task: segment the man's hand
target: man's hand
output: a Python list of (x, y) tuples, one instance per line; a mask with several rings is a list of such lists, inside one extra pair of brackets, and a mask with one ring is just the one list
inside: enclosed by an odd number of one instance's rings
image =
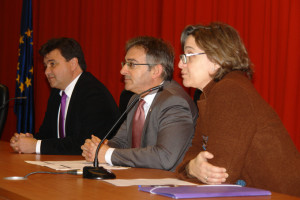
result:
[(206, 151), (203, 151), (198, 154), (194, 159), (190, 161), (187, 167), (188, 173), (190, 175), (195, 177), (201, 181), (201, 182), (209, 184), (220, 184), (226, 181), (226, 179), (229, 175), (226, 173), (226, 169), (220, 167), (214, 166), (207, 162), (208, 159), (212, 159), (214, 155)]
[(19, 152), (24, 153), (36, 153), (36, 146), (37, 140), (35, 138), (28, 136), (24, 136), (26, 137), (20, 137), (18, 142), (19, 146)]
[(35, 153), (36, 146), (37, 140), (33, 138), (33, 135), (29, 133), (23, 134), (25, 133), (19, 133), (21, 134), (15, 133), (13, 137), (11, 138), (10, 142), (10, 146), (12, 147), (15, 152), (22, 153)]
[(17, 134), (19, 133), (15, 133), (10, 140), (10, 145), (15, 152), (18, 152), (21, 153), (19, 152), (18, 141), (21, 134), (25, 135), (23, 133)]
[[(85, 161), (93, 162), (95, 157), (95, 154), (97, 147), (101, 141), (99, 138), (93, 135), (91, 139), (86, 139), (84, 145), (81, 146), (81, 148), (83, 151), (82, 156), (87, 160)], [(106, 163), (105, 160), (105, 154), (108, 148), (109, 148), (107, 144), (108, 141), (106, 139), (102, 145), (101, 144), (100, 150), (98, 156), (98, 161), (101, 163)]]

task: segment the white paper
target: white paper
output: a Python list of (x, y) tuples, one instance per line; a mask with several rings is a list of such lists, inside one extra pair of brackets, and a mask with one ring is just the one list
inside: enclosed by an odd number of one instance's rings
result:
[[(26, 163), (38, 165), (48, 167), (52, 169), (59, 170), (65, 170), (63, 171), (70, 170), (79, 170), (86, 166), (93, 166), (93, 164), (92, 162), (88, 162), (84, 160), (78, 160), (76, 161), (25, 161)], [(129, 167), (111, 166), (107, 164), (99, 164), (99, 166), (106, 168), (104, 169), (113, 170), (128, 169)]]
[(193, 183), (173, 178), (166, 178), (162, 179), (112, 179), (102, 180), (108, 183), (110, 183), (116, 186), (132, 186), (136, 185), (153, 186), (170, 186), (189, 185), (198, 185)]

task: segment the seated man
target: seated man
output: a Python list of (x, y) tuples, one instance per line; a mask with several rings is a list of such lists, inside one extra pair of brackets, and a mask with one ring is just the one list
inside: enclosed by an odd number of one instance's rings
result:
[(28, 133), (16, 133), (11, 139), (11, 146), (16, 152), (23, 153), (60, 154), (81, 154), (82, 152), (80, 148), (86, 139), (90, 137), (94, 134), (102, 138), (119, 116), (118, 108), (112, 96), (105, 86), (100, 82), (89, 72), (85, 72), (86, 66), (83, 53), (80, 46), (75, 40), (68, 38), (61, 38), (57, 39), (52, 39), (42, 46), (39, 52), (44, 58), (45, 72), (50, 85), (53, 88), (50, 95), (44, 120), (37, 134), (33, 135)]
[[(163, 89), (156, 90), (142, 96), (140, 103), (134, 106), (129, 112), (126, 119), (115, 136), (101, 147), (98, 156), (99, 162), (115, 165), (148, 168), (154, 168), (174, 171), (176, 167), (181, 161), (185, 153), (190, 146), (194, 131), (197, 114), (197, 107), (190, 97), (178, 83), (172, 80), (174, 59), (174, 53), (172, 47), (161, 40), (151, 37), (138, 37), (129, 41), (126, 46), (126, 53), (125, 60), (122, 64), (121, 74), (124, 76), (125, 85), (125, 89), (133, 92), (139, 94), (151, 88), (163, 84)], [(100, 140), (93, 136), (91, 140), (87, 140), (82, 147), (83, 155), (87, 161), (93, 161), (95, 156), (95, 150)], [(138, 124), (143, 124), (138, 131), (136, 116), (136, 111), (140, 112), (144, 121)], [(131, 98), (130, 103), (134, 99), (136, 95)]]

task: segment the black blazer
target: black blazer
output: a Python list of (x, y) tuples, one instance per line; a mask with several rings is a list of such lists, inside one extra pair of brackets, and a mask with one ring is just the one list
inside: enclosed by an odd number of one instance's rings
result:
[(100, 138), (104, 137), (106, 133), (112, 126), (119, 116), (119, 111), (114, 99), (106, 87), (100, 82), (89, 72), (83, 72), (77, 82), (75, 86), (70, 100), (66, 118), (65, 127), (66, 137), (61, 139), (58, 138), (57, 128), (58, 114), (61, 96), (59, 95), (60, 89), (52, 89), (48, 102), (47, 108), (43, 122), (39, 130), (39, 133), (35, 134), (34, 138), (42, 140), (41, 147), (41, 154), (82, 154), (81, 145), (84, 145), (85, 139), (90, 138), (93, 133)]

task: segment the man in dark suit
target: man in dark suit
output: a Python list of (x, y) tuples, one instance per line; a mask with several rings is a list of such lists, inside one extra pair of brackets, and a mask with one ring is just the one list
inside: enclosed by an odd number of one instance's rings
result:
[[(134, 132), (135, 120), (138, 109), (140, 103), (136, 104), (129, 112), (126, 119), (115, 136), (101, 147), (98, 157), (100, 162), (116, 165), (135, 167), (154, 168), (173, 171), (181, 161), (191, 142), (194, 132), (195, 123), (197, 118), (197, 109), (195, 103), (179, 84), (172, 79), (173, 74), (174, 54), (172, 47), (159, 39), (150, 37), (139, 37), (131, 40), (127, 43), (125, 60), (122, 64), (121, 74), (124, 76), (125, 88), (137, 94), (156, 86), (163, 85), (162, 89), (145, 94), (140, 102), (144, 101), (142, 108), (143, 110), (144, 124), (140, 130), (138, 140)], [(96, 137), (92, 137), (92, 139), (88, 139), (82, 147), (83, 155), (87, 161), (93, 161), (95, 154), (95, 149), (100, 140)], [(129, 104), (136, 96), (135, 94), (130, 100)]]
[[(105, 135), (119, 116), (118, 108), (113, 98), (110, 93), (104, 85), (96, 79), (93, 75), (86, 71), (86, 65), (83, 53), (80, 46), (75, 40), (68, 38), (60, 38), (56, 39), (52, 39), (42, 46), (39, 53), (44, 57), (45, 73), (52, 89), (48, 102), (47, 109), (43, 122), (38, 133), (34, 135), (27, 133), (15, 133), (11, 140), (11, 146), (16, 152), (23, 153), (60, 154), (82, 154), (80, 147), (84, 142), (86, 138), (90, 138), (92, 134), (96, 135), (101, 138)], [(65, 98), (65, 102), (60, 101)]]

